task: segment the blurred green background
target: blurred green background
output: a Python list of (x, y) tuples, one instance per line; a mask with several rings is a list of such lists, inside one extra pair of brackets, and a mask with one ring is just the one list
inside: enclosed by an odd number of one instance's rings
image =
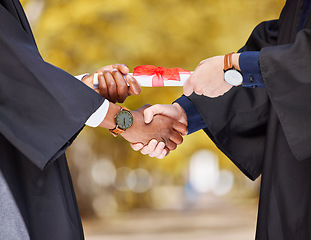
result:
[[(40, 50), (45, 60), (75, 75), (93, 72), (102, 66), (117, 63), (126, 63), (132, 71), (135, 66), (147, 64), (168, 67), (179, 67), (193, 71), (201, 60), (217, 55), (221, 55), (237, 50), (244, 45), (253, 28), (261, 21), (278, 18), (285, 0), (211, 0), (26, 0), (22, 1), (32, 26)], [(114, 138), (105, 129), (93, 129), (86, 127), (68, 151), (68, 157), (82, 217), (106, 219), (119, 213), (140, 209), (183, 209), (190, 205), (195, 204), (201, 195), (220, 195), (235, 201), (247, 202), (258, 197), (259, 181), (253, 183), (245, 177), (236, 168), (214, 145), (202, 131), (186, 136), (183, 144), (163, 160), (152, 159), (132, 150), (127, 142), (120, 137)], [(129, 97), (124, 104), (131, 109), (136, 109), (147, 103), (170, 103), (182, 95), (182, 87), (167, 87), (165, 88), (143, 88), (139, 96)], [(199, 170), (207, 169), (205, 173)]]

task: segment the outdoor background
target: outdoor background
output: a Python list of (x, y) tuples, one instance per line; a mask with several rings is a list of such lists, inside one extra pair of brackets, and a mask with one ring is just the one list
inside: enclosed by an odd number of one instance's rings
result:
[[(186, 136), (183, 144), (163, 160), (153, 159), (132, 150), (127, 142), (120, 137), (115, 138), (103, 129), (93, 129), (86, 127), (68, 151), (68, 158), (86, 234), (86, 239), (92, 240), (107, 239), (187, 239), (191, 240), (202, 239), (254, 239), (256, 212), (260, 181), (251, 182), (220, 152), (202, 131)], [(135, 66), (147, 64), (168, 67), (180, 67), (193, 71), (201, 60), (217, 55), (221, 55), (237, 50), (244, 45), (253, 28), (261, 21), (278, 18), (285, 0), (114, 0), (22, 0), (32, 26), (40, 50), (45, 60), (75, 75), (90, 73), (103, 66), (115, 63), (126, 63), (131, 71)], [(173, 87), (169, 88), (143, 88), (139, 96), (129, 97), (123, 105), (133, 110), (147, 103), (170, 103), (182, 95), (182, 88)]]

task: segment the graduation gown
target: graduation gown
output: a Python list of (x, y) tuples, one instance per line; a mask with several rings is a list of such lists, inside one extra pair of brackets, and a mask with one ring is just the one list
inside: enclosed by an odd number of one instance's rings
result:
[(73, 188), (64, 152), (83, 127), (90, 115), (105, 101), (101, 96), (67, 73), (43, 60), (39, 53), (23, 10), (18, 0), (0, 0), (0, 239), (7, 240), (44, 240), (48, 239), (67, 240), (83, 239), (83, 231)]
[(224, 95), (214, 99), (193, 94), (189, 97), (202, 116), (207, 126), (205, 131), (220, 149), (238, 166), (243, 173), (253, 180), (262, 174), (256, 236), (256, 240), (304, 240), (311, 239), (311, 107), (311, 19), (309, 15), (302, 31), (298, 31), (297, 27), (300, 20), (303, 0), (288, 0), (278, 20), (263, 22), (256, 27), (245, 45), (240, 51), (260, 51), (259, 62), (263, 78), (266, 88), (262, 89), (257, 88), (249, 89), (241, 87), (232, 88), (229, 92)]

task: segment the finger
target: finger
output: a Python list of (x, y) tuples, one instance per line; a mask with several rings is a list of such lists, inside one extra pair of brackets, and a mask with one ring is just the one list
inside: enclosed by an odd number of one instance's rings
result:
[(106, 82), (104, 76), (102, 72), (101, 72), (99, 73), (98, 74), (98, 81), (99, 91), (100, 95), (101, 95), (106, 98), (110, 97), (109, 96), (108, 94)]
[(172, 133), (170, 135), (169, 139), (176, 144), (179, 145), (183, 142), (183, 138), (178, 132), (174, 131), (172, 131)]
[(139, 95), (141, 92), (141, 88), (139, 84), (136, 79), (132, 76), (128, 74), (126, 75), (126, 79), (129, 85), (129, 89), (128, 91), (129, 95)]
[(189, 96), (191, 95), (194, 90), (194, 88), (193, 84), (191, 80), (191, 76), (185, 83), (183, 87), (183, 91), (184, 95)]
[(172, 126), (174, 130), (181, 134), (182, 136), (186, 136), (188, 133), (188, 129), (186, 125), (180, 122), (176, 121), (172, 124), (174, 125)]
[(166, 146), (165, 148), (162, 152), (157, 158), (159, 159), (163, 159), (165, 157), (169, 155), (170, 151)]
[(150, 123), (153, 119), (155, 115), (160, 114), (166, 115), (165, 112), (166, 114), (165, 107), (164, 109), (163, 105), (157, 104), (155, 105), (154, 105), (144, 110), (144, 120), (146, 124)]
[(165, 148), (165, 143), (163, 142), (159, 142), (155, 148), (153, 152), (149, 153), (149, 156), (152, 157), (156, 157), (160, 156)]
[(194, 91), (197, 95), (203, 95), (204, 91), (204, 84), (203, 86), (201, 82), (201, 85), (200, 83), (196, 85)]
[(140, 150), (145, 146), (141, 143), (130, 143), (130, 147), (131, 146), (133, 150), (138, 151)]
[(113, 64), (112, 67), (113, 69), (117, 69), (119, 71), (124, 75), (128, 74), (129, 73), (129, 69), (127, 65), (123, 64)]
[(155, 151), (157, 144), (158, 146), (158, 141), (155, 139), (153, 139), (149, 141), (148, 145), (147, 145), (143, 148), (141, 149), (141, 153), (145, 155), (148, 154), (149, 154)]
[(93, 89), (93, 80), (94, 74), (90, 75), (91, 74), (86, 74), (86, 75), (82, 77), (81, 81), (88, 86)]
[(116, 102), (118, 98), (117, 87), (114, 79), (110, 71), (106, 71), (105, 69), (103, 76), (104, 75), (107, 87), (109, 99), (110, 101), (115, 103)]
[(161, 159), (163, 159), (166, 155), (167, 157), (168, 152), (169, 151), (165, 148), (164, 148), (161, 154), (156, 157), (156, 158)]
[(166, 153), (165, 157), (166, 156), (169, 155), (170, 151), (167, 147), (165, 147)]
[(170, 139), (165, 141), (167, 142), (165, 143), (167, 148), (170, 150), (175, 150), (177, 148), (177, 144), (173, 141), (171, 141)]
[(127, 83), (123, 77), (123, 75), (117, 69), (113, 69), (112, 71), (112, 75), (116, 83), (116, 87), (118, 96), (118, 102), (123, 103), (127, 97), (128, 95), (128, 88)]
[(196, 94), (200, 96), (204, 94), (203, 93), (201, 90), (198, 89), (194, 91)]
[(152, 106), (144, 110), (144, 120), (146, 124), (150, 123), (153, 119), (157, 112), (155, 111), (157, 110), (155, 106), (156, 105)]

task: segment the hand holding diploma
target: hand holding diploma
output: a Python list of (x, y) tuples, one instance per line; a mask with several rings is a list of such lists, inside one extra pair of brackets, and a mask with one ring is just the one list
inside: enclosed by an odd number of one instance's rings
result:
[[(223, 95), (229, 91), (233, 87), (224, 80), (224, 56), (216, 56), (204, 60), (198, 65), (193, 73), (183, 87), (183, 91), (184, 95), (189, 96), (194, 92), (198, 95), (203, 95), (212, 98), (218, 97)], [(239, 54), (232, 54), (232, 64), (235, 69), (240, 70), (239, 65)]]
[(127, 66), (123, 64), (115, 64), (113, 65), (105, 66), (99, 69), (94, 73), (86, 76), (81, 80), (88, 86), (93, 89), (105, 98), (111, 102), (116, 103), (116, 102), (123, 103), (128, 96), (132, 95), (136, 95), (140, 94), (141, 90), (139, 83), (135, 79), (134, 77), (129, 74), (129, 70)]
[[(132, 80), (134, 76), (140, 87), (152, 87), (175, 86), (183, 86), (184, 84), (190, 76), (191, 72), (187, 70), (180, 68), (172, 68), (156, 67), (152, 65), (144, 65), (135, 67), (133, 73), (128, 73), (128, 71), (123, 71), (124, 77), (130, 87), (132, 83), (128, 80)], [(99, 84), (100, 73), (95, 73), (93, 80), (94, 88), (98, 88)]]

